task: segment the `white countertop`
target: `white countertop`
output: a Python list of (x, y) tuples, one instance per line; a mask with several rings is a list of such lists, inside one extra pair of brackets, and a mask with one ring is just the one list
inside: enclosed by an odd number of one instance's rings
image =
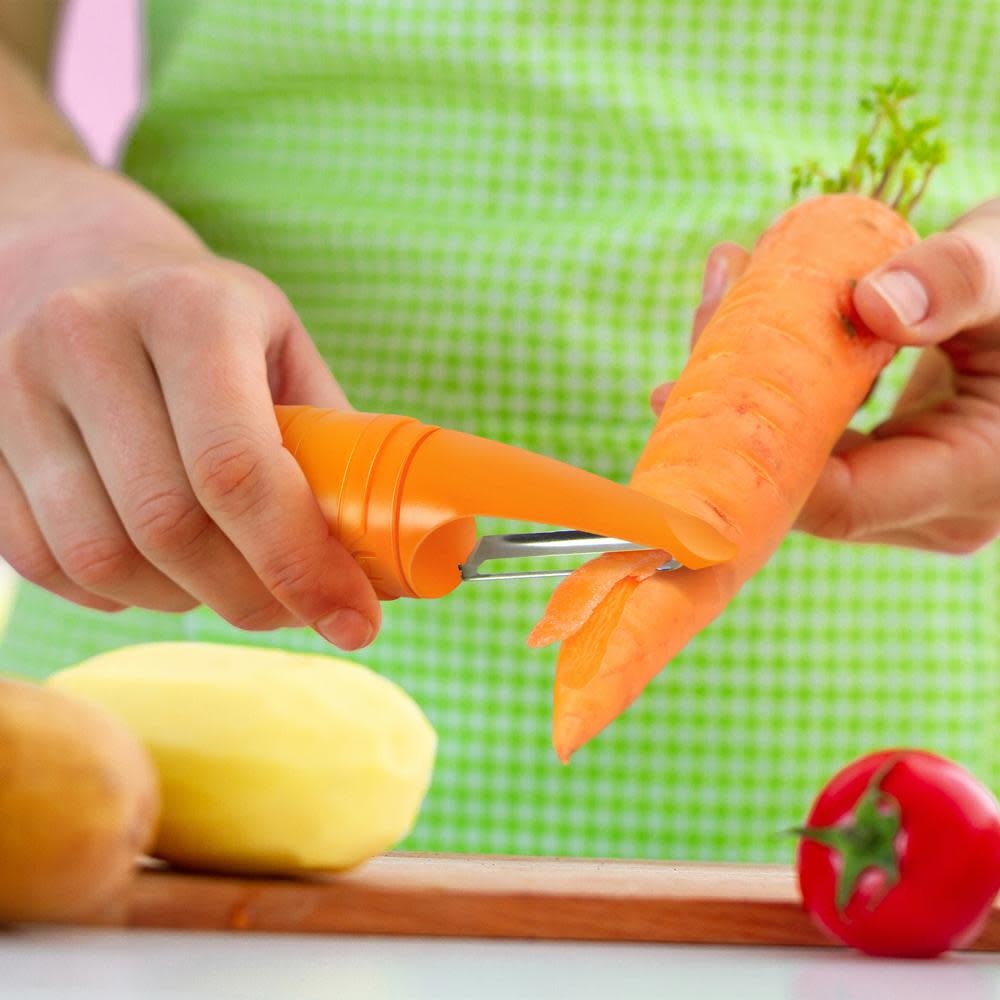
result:
[(508, 941), (41, 928), (0, 931), (0, 997), (18, 1000), (353, 1000), (643, 1000), (650, 998), (716, 1000), (1000, 1000), (1000, 956), (963, 954), (932, 962), (877, 961), (840, 950)]

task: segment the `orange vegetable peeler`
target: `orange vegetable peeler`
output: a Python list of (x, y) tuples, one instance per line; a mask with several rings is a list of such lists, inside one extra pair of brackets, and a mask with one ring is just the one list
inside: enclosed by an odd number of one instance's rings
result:
[[(674, 557), (661, 568), (699, 568), (731, 558), (733, 546), (697, 518), (632, 489), (557, 460), (493, 440), (423, 423), (411, 417), (280, 405), (275, 409), (285, 445), (299, 463), (333, 532), (363, 568), (381, 599), (445, 596), (465, 580), (506, 579), (569, 573), (569, 569), (511, 573), (480, 573), (479, 566), (492, 559), (574, 552), (600, 552), (648, 548), (662, 549)], [(493, 517), (560, 526), (568, 530), (477, 537), (476, 516)]]

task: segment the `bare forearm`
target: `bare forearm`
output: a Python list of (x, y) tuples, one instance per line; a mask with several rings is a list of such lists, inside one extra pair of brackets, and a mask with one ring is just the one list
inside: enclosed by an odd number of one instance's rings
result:
[(48, 94), (46, 82), (59, 5), (51, 0), (0, 0), (0, 153), (31, 151), (56, 153), (87, 160), (87, 152)]
[[(121, 174), (95, 165), (48, 93), (49, 65), (60, 5), (59, 0), (0, 0), (0, 323), (18, 320), (17, 304), (30, 312), (38, 295), (44, 297), (52, 288), (75, 279), (82, 267), (91, 275), (116, 267), (140, 244), (177, 248), (181, 253), (203, 250), (201, 243), (185, 224)], [(152, 215), (156, 223), (130, 231), (128, 218), (146, 218)], [(24, 269), (25, 259), (46, 263), (44, 268)], [(25, 284), (35, 288), (36, 297), (24, 295)], [(42, 271), (47, 279), (38, 284)]]

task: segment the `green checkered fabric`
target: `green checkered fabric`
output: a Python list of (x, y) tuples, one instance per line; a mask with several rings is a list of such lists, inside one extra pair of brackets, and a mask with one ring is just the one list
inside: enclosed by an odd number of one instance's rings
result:
[[(284, 0), (151, 0), (148, 36), (151, 76), (147, 108), (127, 152), (126, 169), (189, 220), (215, 249), (259, 268), (286, 290), (357, 407), (405, 414), (525, 446), (624, 482), (652, 425), (647, 393), (682, 366), (705, 253), (722, 238), (748, 243), (787, 203), (789, 166), (811, 156), (839, 164), (861, 126), (854, 99), (870, 84), (897, 72), (922, 83), (924, 108), (943, 117), (952, 152), (917, 220), (928, 231), (996, 191), (1000, 142), (1000, 5), (994, 0), (817, 0), (811, 3), (702, 0)], [(1000, 713), (1000, 552), (996, 545), (972, 558), (833, 544), (794, 535), (714, 625), (697, 637), (627, 713), (563, 768), (548, 744), (554, 651), (529, 651), (523, 642), (552, 588), (544, 582), (464, 586), (444, 600), (387, 604), (383, 635), (359, 657), (405, 687), (422, 704), (441, 736), (435, 780), (409, 849), (788, 861), (794, 845), (778, 831), (801, 819), (821, 781), (857, 754), (888, 744), (920, 745), (952, 756), (997, 788), (1000, 766), (995, 734)], [(135, 612), (109, 617), (83, 612), (24, 587), (0, 667), (36, 677), (101, 649), (167, 637), (252, 642), (306, 650), (324, 648), (310, 633), (241, 636), (204, 610), (178, 618)], [(911, 361), (904, 353), (858, 420), (863, 425), (883, 416)]]

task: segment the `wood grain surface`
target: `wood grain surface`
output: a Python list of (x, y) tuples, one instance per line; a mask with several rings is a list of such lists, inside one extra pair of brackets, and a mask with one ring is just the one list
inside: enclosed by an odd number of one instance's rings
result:
[[(91, 922), (118, 926), (274, 932), (367, 934), (815, 946), (829, 943), (813, 926), (800, 904), (793, 870), (788, 866), (686, 863), (394, 853), (377, 858), (350, 872), (306, 879), (249, 878), (185, 873), (153, 868), (142, 870), (127, 892)], [(1000, 952), (1000, 903), (972, 948)]]

